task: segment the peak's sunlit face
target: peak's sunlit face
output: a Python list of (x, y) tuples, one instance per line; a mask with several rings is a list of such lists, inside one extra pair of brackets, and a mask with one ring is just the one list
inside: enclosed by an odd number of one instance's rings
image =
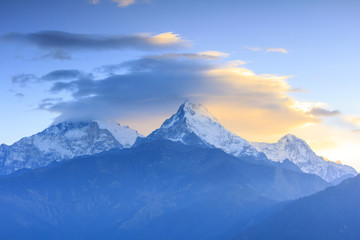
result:
[(55, 3), (43, 0), (25, 1), (14, 0), (0, 2), (1, 29), (0, 60), (2, 64), (0, 96), (0, 109), (3, 113), (0, 124), (0, 141), (9, 144), (21, 138), (42, 130), (52, 122), (70, 119), (112, 119), (131, 126), (145, 135), (159, 127), (163, 121), (176, 111), (179, 105), (186, 99), (203, 104), (226, 128), (251, 141), (267, 141), (274, 142), (287, 133), (292, 133), (306, 140), (317, 153), (331, 160), (339, 160), (360, 169), (360, 112), (355, 103), (360, 101), (358, 75), (356, 71), (358, 64), (360, 33), (353, 30), (358, 28), (360, 2), (348, 1), (336, 3), (305, 1), (288, 3), (268, 1), (206, 1), (206, 9), (203, 1), (125, 0), (59, 1)]

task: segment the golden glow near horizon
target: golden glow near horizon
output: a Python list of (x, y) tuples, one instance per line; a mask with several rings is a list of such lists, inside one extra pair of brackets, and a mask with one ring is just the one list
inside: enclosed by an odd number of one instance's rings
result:
[[(235, 106), (228, 106), (220, 104), (216, 104), (212, 105), (204, 104), (209, 110), (219, 121), (224, 127), (249, 141), (262, 142), (276, 142), (284, 135), (291, 133), (306, 141), (316, 154), (323, 157), (327, 160), (349, 165), (360, 171), (359, 159), (357, 154), (357, 150), (360, 145), (360, 140), (358, 136), (350, 131), (335, 126), (331, 126), (320, 122), (308, 124), (301, 121), (297, 122), (287, 121), (280, 115), (276, 118), (267, 116), (266, 112), (247, 109), (240, 109)], [(170, 117), (178, 109), (174, 109), (174, 111), (168, 114), (155, 116), (149, 115), (145, 116), (146, 122), (141, 118), (122, 120), (120, 122), (136, 129), (145, 136), (149, 134), (154, 130), (160, 127), (164, 120)]]
[(288, 95), (291, 89), (287, 81), (290, 76), (279, 76), (268, 74), (262, 74), (258, 75), (249, 69), (242, 67), (229, 64), (223, 68), (214, 69), (207, 72), (210, 78), (211, 77), (223, 87), (228, 86), (226, 94), (217, 98), (212, 97), (205, 100), (207, 106), (215, 115), (236, 132), (254, 139), (254, 134), (259, 134), (277, 137), (284, 133), (290, 132), (293, 128), (316, 122), (316, 119), (307, 113), (315, 106), (322, 106), (318, 103), (305, 103), (297, 101)]
[[(1, 142), (10, 144), (45, 127), (62, 114), (63, 118), (80, 117), (114, 119), (133, 128), (146, 135), (160, 126), (163, 121), (176, 111), (179, 104), (186, 99), (205, 105), (226, 128), (250, 141), (275, 142), (285, 134), (292, 133), (307, 141), (317, 153), (331, 160), (339, 160), (360, 169), (360, 113), (355, 103), (360, 101), (360, 95), (356, 93), (360, 86), (357, 76), (359, 31), (354, 31), (358, 26), (360, 16), (357, 11), (358, 4), (303, 4), (300, 0), (290, 4), (272, 4), (265, 1), (261, 4), (255, 1), (209, 1), (205, 13), (203, 4), (179, 1), (175, 5), (169, 1), (135, 0), (87, 0), (83, 1), (56, 1), (46, 9), (47, 14), (33, 14), (42, 10), (44, 1), (23, 1), (21, 7), (14, 1), (5, 1), (0, 10), (7, 13), (12, 9), (17, 9), (19, 14), (3, 14), (9, 21), (3, 21), (2, 32), (3, 36), (1, 56), (3, 65), (0, 104), (4, 113), (2, 117)], [(64, 70), (80, 73), (73, 76), (58, 74)], [(53, 80), (45, 79), (50, 72), (57, 73)], [(302, 18), (305, 13), (316, 13), (310, 18)], [(308, 89), (302, 96), (297, 87)], [(51, 15), (57, 16), (56, 21), (47, 21)], [(267, 73), (293, 74), (298, 76), (286, 76)], [(237, 28), (230, 27), (235, 21)], [(184, 9), (188, 9), (188, 15), (184, 14)], [(23, 118), (29, 123), (24, 126)], [(239, 14), (238, 8), (245, 10)], [(247, 66), (248, 61), (254, 68)], [(77, 21), (80, 15), (83, 21)], [(30, 12), (35, 17), (29, 18)]]
[[(354, 157), (360, 144), (360, 138), (348, 129), (333, 125), (324, 123), (322, 116), (317, 116), (310, 111), (315, 108), (322, 108), (327, 107), (325, 103), (307, 102), (298, 101), (289, 95), (291, 88), (287, 81), (291, 76), (279, 76), (268, 74), (257, 74), (250, 70), (242, 66), (243, 62), (232, 61), (227, 63), (222, 67), (209, 70), (207, 74), (210, 80), (209, 84), (219, 86), (219, 96), (195, 95), (188, 98), (203, 104), (226, 128), (249, 141), (276, 142), (285, 134), (292, 133), (305, 140), (317, 154), (333, 161), (341, 161), (344, 163), (360, 169), (360, 165)], [(164, 120), (170, 116), (157, 117), (152, 119), (153, 127), (150, 132), (145, 129), (150, 125), (137, 122), (136, 126), (139, 130), (143, 129), (143, 133), (147, 134), (159, 127)], [(360, 118), (353, 117), (348, 117), (348, 122), (357, 123), (360, 129)]]

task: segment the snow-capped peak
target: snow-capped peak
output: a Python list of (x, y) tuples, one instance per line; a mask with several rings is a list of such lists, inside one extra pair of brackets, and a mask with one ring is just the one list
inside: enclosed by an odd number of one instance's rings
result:
[(218, 124), (218, 121), (205, 107), (200, 104), (193, 104), (187, 100), (180, 106), (179, 111), (185, 112), (186, 117), (189, 118), (190, 118), (194, 116), (201, 117), (205, 119), (209, 119), (214, 122), (217, 122)]
[(162, 138), (174, 141), (179, 141), (185, 144), (199, 144), (219, 148), (230, 154), (237, 156), (244, 155), (259, 155), (258, 151), (244, 139), (232, 133), (223, 127), (213, 115), (203, 106), (199, 104), (194, 104), (186, 100), (179, 108), (176, 114), (173, 115), (163, 123), (161, 127), (147, 137), (151, 139), (158, 138)]
[(292, 134), (286, 134), (286, 135), (281, 138), (280, 138), (278, 142), (290, 142), (299, 141), (303, 142), (305, 141), (301, 139)]
[(162, 128), (167, 128), (171, 127), (175, 123), (181, 120), (186, 120), (187, 124), (191, 124), (193, 120), (197, 119), (198, 121), (207, 122), (211, 121), (217, 123), (218, 123), (218, 120), (203, 106), (199, 104), (194, 104), (186, 100), (179, 108), (176, 114), (175, 114), (169, 119), (165, 121), (161, 127)]
[(108, 130), (123, 147), (128, 148), (132, 146), (138, 137), (144, 137), (136, 131), (137, 130), (132, 129), (128, 126), (122, 126), (118, 123), (114, 121), (105, 121), (97, 120), (94, 122), (97, 122), (99, 126), (100, 129), (104, 129)]
[(283, 137), (276, 143), (257, 143), (253, 142), (252, 145), (259, 151), (264, 153), (267, 157), (269, 159), (276, 162), (282, 162), (287, 159), (297, 165), (303, 172), (307, 173), (311, 173), (317, 175), (330, 182), (336, 181), (341, 178), (346, 177), (353, 176), (357, 174), (356, 170), (351, 167), (345, 165), (339, 164), (332, 162), (326, 161), (321, 157), (316, 155), (316, 154), (309, 146), (305, 141), (291, 134), (288, 134)]
[(52, 162), (57, 162), (83, 155), (90, 155), (116, 148), (124, 148), (131, 147), (139, 135), (136, 131), (127, 127), (123, 127), (116, 123), (97, 121), (68, 121), (52, 125), (41, 132), (31, 136), (23, 138), (17, 142), (10, 146), (2, 145), (0, 148), (0, 165), (3, 166), (0, 170), (0, 175), (9, 174), (17, 170), (25, 168), (31, 169), (46, 166)]

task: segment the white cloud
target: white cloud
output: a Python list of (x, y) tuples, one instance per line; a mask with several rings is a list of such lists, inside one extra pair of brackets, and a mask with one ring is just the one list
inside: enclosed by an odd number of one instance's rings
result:
[[(117, 3), (118, 7), (127, 7), (131, 5), (136, 3), (136, 0), (110, 0), (113, 2)], [(100, 3), (100, 0), (89, 0), (89, 3), (92, 4), (96, 5), (96, 4)]]
[(266, 52), (276, 52), (286, 54), (288, 54), (288, 51), (284, 48), (268, 48), (267, 47)]
[(180, 37), (179, 34), (175, 34), (172, 32), (165, 32), (167, 33), (163, 33), (156, 35), (150, 37), (150, 41), (155, 44), (162, 45), (170, 45), (174, 44), (183, 43), (187, 42)]
[(89, 0), (90, 4), (94, 4), (94, 5), (99, 3), (101, 1), (99, 0)]
[(118, 7), (126, 7), (131, 5), (135, 3), (135, 0), (112, 0), (112, 2), (116, 2), (118, 5)]
[(216, 58), (226, 57), (230, 55), (229, 54), (224, 52), (216, 51), (207, 51), (203, 52), (200, 52), (199, 55), (211, 57)]
[(260, 47), (255, 47), (249, 46), (245, 46), (245, 48), (253, 51), (260, 51), (263, 49)]

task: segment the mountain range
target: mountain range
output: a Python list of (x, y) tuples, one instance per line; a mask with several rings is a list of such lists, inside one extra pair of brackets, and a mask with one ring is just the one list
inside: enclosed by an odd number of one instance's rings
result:
[(127, 148), (146, 142), (163, 139), (180, 142), (186, 145), (199, 145), (211, 148), (218, 148), (229, 154), (237, 157), (248, 156), (254, 156), (253, 161), (260, 161), (272, 165), (317, 175), (325, 180), (336, 184), (349, 177), (357, 175), (357, 171), (351, 167), (333, 162), (327, 161), (313, 152), (306, 142), (290, 134), (283, 137), (276, 143), (261, 143), (249, 142), (223, 127), (219, 122), (205, 107), (186, 101), (179, 107), (177, 112), (164, 122), (161, 126), (146, 137), (140, 135), (137, 131), (113, 122), (96, 121), (76, 122), (65, 122), (54, 125), (37, 134), (22, 139), (10, 146), (4, 144), (0, 145), (0, 175), (6, 175), (22, 169), (32, 169), (49, 165), (54, 162), (58, 162), (78, 156), (90, 155), (116, 148), (118, 149)]
[[(286, 135), (275, 144), (249, 142), (224, 128), (204, 107), (187, 101), (157, 129), (146, 137), (134, 130), (116, 123), (99, 121), (65, 122), (55, 124), (37, 134), (22, 139), (10, 146), (0, 145), (0, 239), (12, 240), (33, 239), (51, 239), (88, 240), (113, 239), (134, 240), (147, 239), (192, 240), (265, 239), (270, 236), (274, 239), (321, 239), (322, 232), (331, 227), (339, 218), (342, 226), (332, 228), (336, 237), (348, 227), (357, 235), (356, 225), (347, 225), (351, 219), (349, 206), (336, 207), (343, 202), (351, 207), (360, 198), (352, 188), (359, 188), (357, 173), (353, 168), (328, 161), (316, 155), (304, 141), (292, 135)], [(308, 225), (314, 226), (320, 222), (309, 220), (315, 214), (325, 227), (319, 227), (315, 238), (296, 238), (298, 230), (291, 231), (297, 224), (308, 228), (307, 237), (316, 231)], [(326, 222), (327, 213), (334, 214)], [(330, 187), (342, 181), (338, 186)]]
[(32, 169), (49, 165), (50, 163), (62, 161), (66, 159), (70, 159), (79, 156), (90, 155), (116, 148), (127, 148), (133, 145), (137, 137), (142, 136), (134, 130), (128, 127), (124, 127), (112, 122), (93, 121), (87, 122), (64, 122), (53, 125), (43, 131), (32, 136), (23, 138), (17, 142), (10, 146), (4, 144), (0, 145), (0, 174), (3, 175), (9, 174), (21, 169)]
[(259, 151), (264, 152), (268, 159), (277, 162), (282, 162), (287, 159), (298, 166), (303, 172), (317, 175), (329, 182), (338, 183), (347, 178), (357, 175), (357, 171), (351, 167), (330, 161), (326, 161), (323, 157), (317, 156), (315, 152), (311, 150), (311, 149), (305, 141), (296, 137), (296, 136), (289, 134), (280, 139), (277, 143), (258, 143), (252, 142), (252, 145)]
[(299, 198), (325, 189), (329, 184), (317, 176), (275, 167), (251, 163), (253, 157), (235, 157), (215, 148), (184, 144), (165, 140), (156, 140), (133, 148), (118, 149), (89, 156), (85, 156), (62, 162), (58, 165), (35, 169), (21, 174), (11, 175), (0, 179), (0, 239), (98, 239), (121, 239), (125, 240), (146, 239), (213, 239), (230, 237), (246, 226), (251, 217), (276, 203)]

